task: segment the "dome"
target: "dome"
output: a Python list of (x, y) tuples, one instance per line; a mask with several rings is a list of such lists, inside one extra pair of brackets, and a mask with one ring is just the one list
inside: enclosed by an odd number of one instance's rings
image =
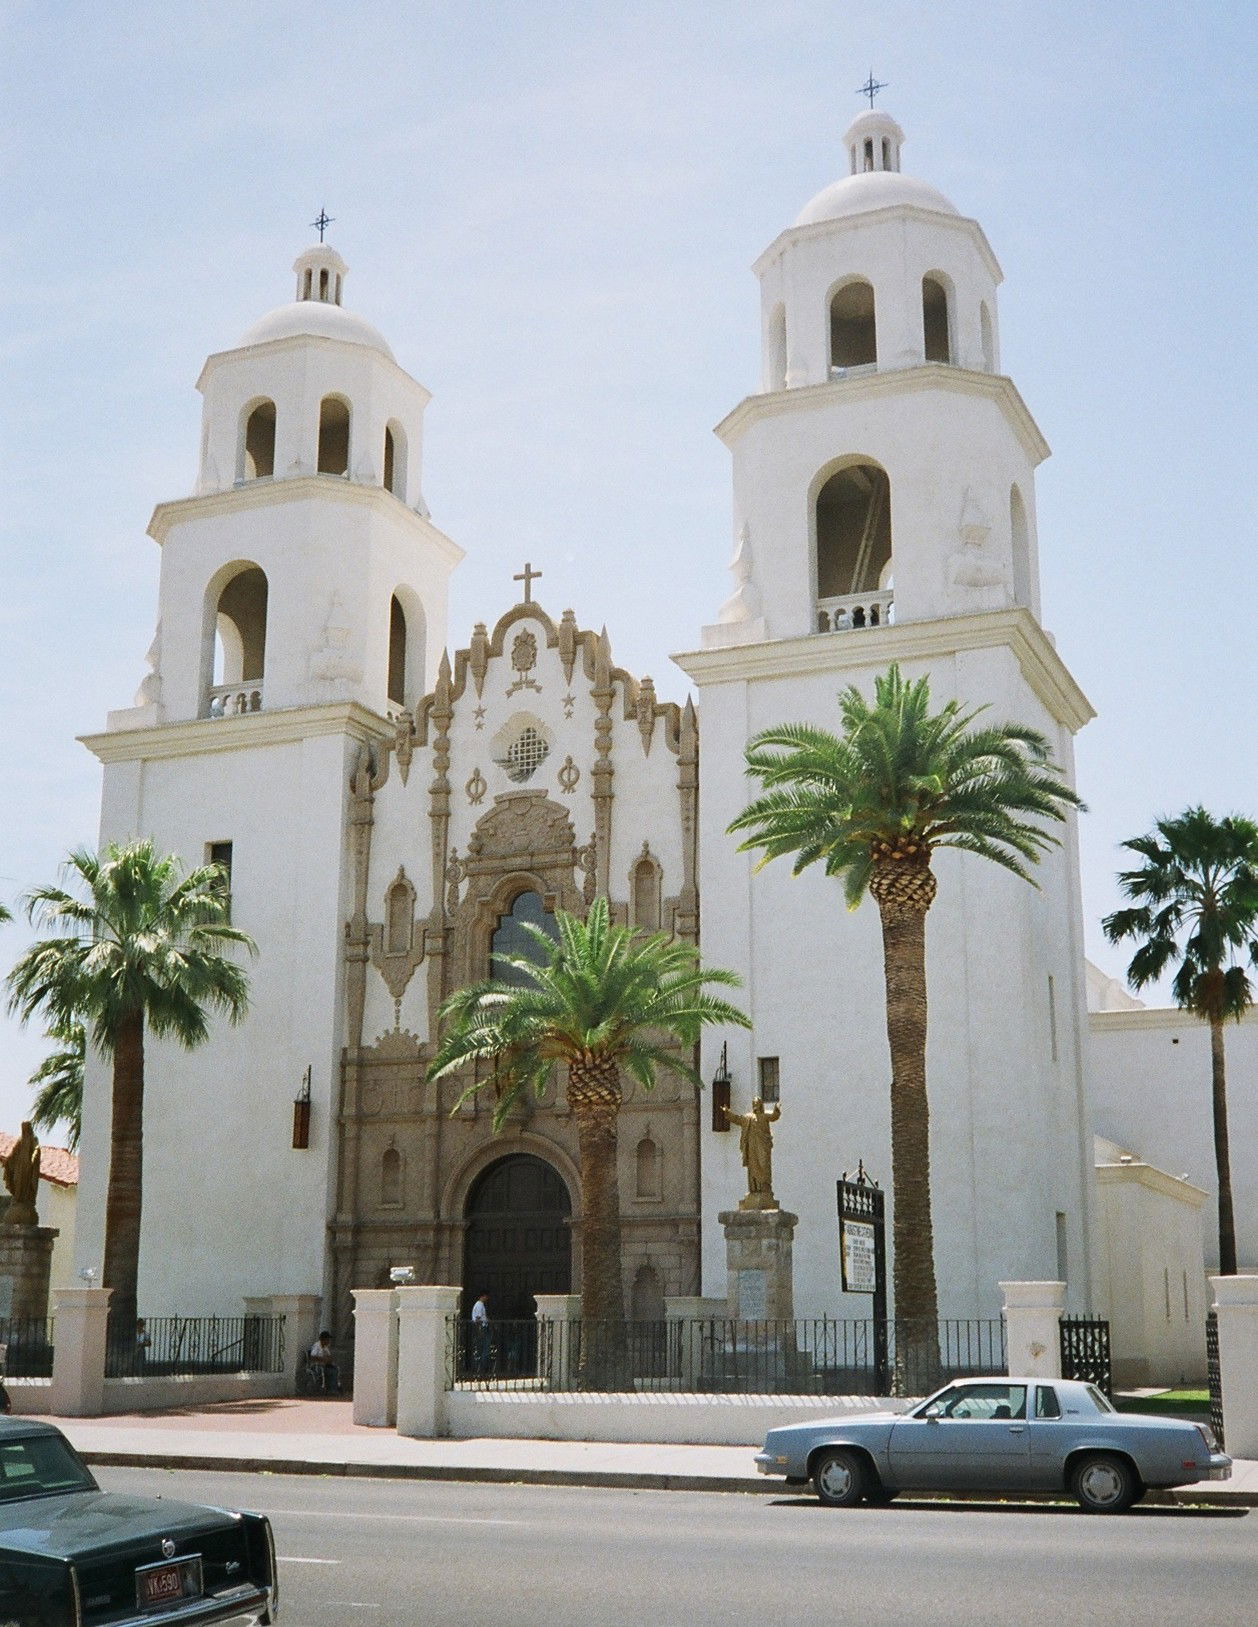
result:
[(928, 184), (895, 170), (875, 170), (850, 175), (824, 188), (801, 210), (794, 225), (808, 225), (900, 205), (909, 205), (955, 216), (960, 212), (943, 194)]
[(336, 304), (312, 299), (303, 299), (276, 308), (249, 327), (237, 342), (241, 348), (293, 336), (314, 336), (325, 337), (377, 350), (390, 360), (394, 360), (393, 353), (382, 335), (373, 325)]

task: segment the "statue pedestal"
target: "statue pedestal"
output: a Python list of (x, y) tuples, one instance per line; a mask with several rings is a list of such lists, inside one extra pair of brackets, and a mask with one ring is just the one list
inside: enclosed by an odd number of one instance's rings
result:
[(743, 1209), (721, 1212), (718, 1217), (726, 1236), (728, 1317), (736, 1321), (789, 1321), (793, 1319), (793, 1236), (799, 1216), (780, 1209)]
[(53, 1245), (60, 1232), (56, 1228), (37, 1226), (13, 1225), (0, 1223), (0, 1319), (46, 1319), (48, 1314), (50, 1273)]

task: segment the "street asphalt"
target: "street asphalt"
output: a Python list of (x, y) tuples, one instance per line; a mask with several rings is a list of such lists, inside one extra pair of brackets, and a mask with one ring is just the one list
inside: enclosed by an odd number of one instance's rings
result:
[(1258, 1516), (1241, 1509), (1152, 1507), (1115, 1517), (1089, 1517), (1067, 1507), (897, 1502), (892, 1508), (828, 1511), (809, 1498), (296, 1476), (102, 1468), (96, 1471), (106, 1488), (258, 1508), (273, 1520), (280, 1555), (283, 1627), (412, 1627), (439, 1623), (443, 1627), (730, 1627), (730, 1623), (806, 1627), (877, 1623), (879, 1627), (1003, 1627), (1023, 1621), (1084, 1627), (1153, 1627), (1164, 1622), (1200, 1622), (1220, 1627), (1254, 1623), (1258, 1595)]

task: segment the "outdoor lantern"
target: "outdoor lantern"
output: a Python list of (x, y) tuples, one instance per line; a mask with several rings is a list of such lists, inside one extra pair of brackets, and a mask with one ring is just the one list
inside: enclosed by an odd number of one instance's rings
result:
[(311, 1067), (307, 1066), (302, 1085), (294, 1101), (293, 1112), (292, 1147), (299, 1150), (309, 1149), (309, 1142), (311, 1107)]
[(727, 1063), (727, 1044), (723, 1042), (719, 1064), (711, 1082), (712, 1100), (712, 1129), (716, 1132), (727, 1132), (730, 1127), (727, 1114), (731, 1101), (731, 1078)]

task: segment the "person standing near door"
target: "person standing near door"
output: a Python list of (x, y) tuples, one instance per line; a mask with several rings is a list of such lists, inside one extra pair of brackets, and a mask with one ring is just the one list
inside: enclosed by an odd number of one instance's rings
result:
[(472, 1355), (474, 1372), (478, 1374), (484, 1373), (489, 1365), (490, 1347), (490, 1325), (488, 1309), (488, 1294), (482, 1293), (474, 1303), (471, 1314), (472, 1330)]

